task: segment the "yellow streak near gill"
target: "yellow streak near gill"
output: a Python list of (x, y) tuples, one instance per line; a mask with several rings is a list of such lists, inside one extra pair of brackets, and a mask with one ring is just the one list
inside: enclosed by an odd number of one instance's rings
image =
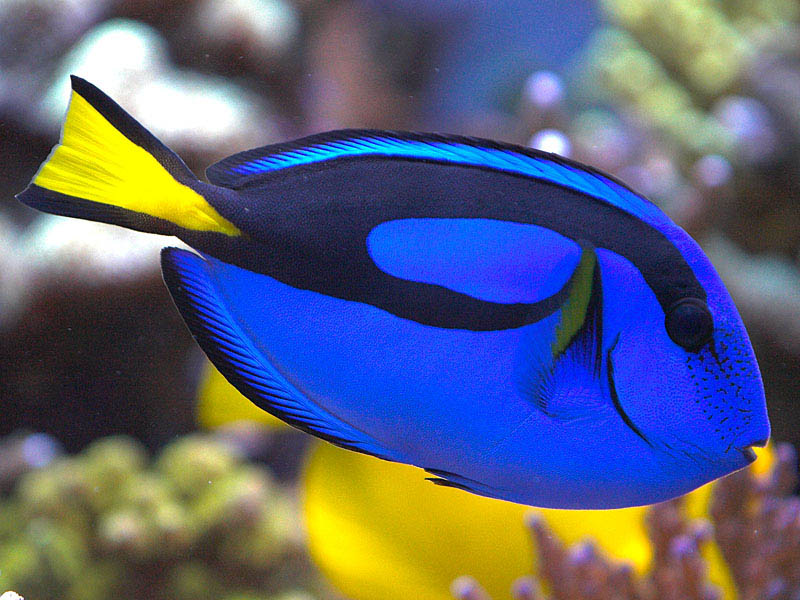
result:
[(560, 321), (556, 330), (556, 336), (551, 346), (552, 357), (558, 357), (567, 347), (574, 336), (584, 324), (586, 318), (593, 286), (594, 270), (597, 262), (596, 255), (593, 249), (587, 248), (583, 250), (574, 274), (570, 283), (570, 291), (567, 299), (562, 307)]
[(216, 232), (232, 236), (240, 235), (240, 231), (216, 211), (199, 193), (179, 182), (147, 151), (129, 140), (83, 97), (73, 91), (60, 143), (53, 151), (32, 182), (37, 186), (63, 194), (125, 209), (163, 219), (189, 230)]

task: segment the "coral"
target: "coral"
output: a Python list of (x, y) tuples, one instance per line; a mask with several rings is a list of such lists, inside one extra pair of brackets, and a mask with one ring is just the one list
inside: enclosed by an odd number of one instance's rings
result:
[[(800, 11), (795, 4), (771, 0), (753, 3), (668, 0), (662, 3), (643, 0), (606, 0), (603, 5), (613, 24), (601, 29), (589, 49), (584, 90), (595, 99), (610, 103), (626, 120), (628, 135), (638, 139), (642, 158), (657, 153), (673, 164), (681, 184), (658, 192), (653, 199), (677, 209), (675, 201), (692, 195), (695, 211), (677, 211), (672, 215), (699, 237), (712, 228), (723, 232), (748, 251), (798, 251), (797, 212), (788, 208), (798, 193), (797, 156), (800, 131), (797, 118), (800, 93)], [(633, 158), (628, 163), (639, 164), (650, 179), (659, 177), (644, 161)], [(582, 158), (592, 161), (591, 153)], [(796, 176), (786, 177), (787, 170)]]
[[(797, 461), (794, 449), (785, 443), (777, 447), (775, 463), (769, 476), (757, 479), (749, 470), (743, 470), (719, 481), (714, 487), (710, 507), (710, 521), (687, 519), (683, 498), (653, 506), (648, 513), (647, 522), (654, 558), (649, 571), (640, 577), (629, 564), (608, 559), (591, 539), (569, 547), (563, 545), (541, 517), (533, 512), (527, 521), (539, 557), (536, 577), (522, 577), (513, 585), (512, 596), (518, 600), (709, 600), (720, 598), (720, 591), (708, 582), (709, 566), (702, 551), (713, 539), (728, 565), (741, 600), (774, 599), (794, 599), (800, 595), (800, 498), (789, 495), (797, 484)], [(488, 600), (488, 596), (477, 581), (467, 576), (453, 582), (452, 591), (457, 598), (465, 600)]]
[[(33, 469), (45, 466), (61, 454), (60, 444), (52, 437), (46, 434), (23, 434), (19, 433), (0, 440), (0, 493), (4, 492), (13, 485), (20, 475)], [(0, 524), (4, 516), (0, 515)]]
[(152, 462), (144, 448), (128, 437), (101, 438), (76, 456), (60, 456), (47, 466), (20, 474), (9, 494), (0, 498), (0, 589), (14, 588), (33, 598), (50, 599), (100, 600), (110, 598), (229, 599), (311, 598), (296, 588), (307, 584), (302, 550), (297, 536), (297, 516), (288, 491), (275, 482), (267, 470), (244, 461), (236, 451), (210, 436), (192, 435), (174, 441)]

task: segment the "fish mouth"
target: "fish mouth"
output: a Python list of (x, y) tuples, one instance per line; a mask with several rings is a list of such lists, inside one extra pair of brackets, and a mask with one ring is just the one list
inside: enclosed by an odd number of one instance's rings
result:
[(751, 464), (757, 459), (757, 455), (754, 449), (756, 447), (762, 448), (766, 446), (768, 439), (762, 439), (754, 442), (744, 447), (738, 448), (739, 452), (743, 455), (749, 464)]
[(749, 465), (757, 459), (757, 455), (752, 447), (749, 446), (744, 448), (739, 449), (741, 453), (745, 458)]

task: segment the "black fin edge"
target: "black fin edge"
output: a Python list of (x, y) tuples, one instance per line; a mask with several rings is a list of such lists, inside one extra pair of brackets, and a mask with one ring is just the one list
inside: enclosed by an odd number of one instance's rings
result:
[(474, 494), (485, 495), (478, 489), (484, 486), (477, 481), (449, 471), (433, 468), (424, 468), (426, 472), (434, 476), (426, 479), (439, 486), (457, 488)]
[(72, 89), (92, 106), (118, 130), (133, 143), (141, 147), (154, 156), (165, 169), (179, 181), (186, 184), (196, 181), (196, 177), (179, 156), (172, 151), (118, 104), (93, 84), (78, 76), (70, 75)]
[(153, 233), (163, 235), (177, 235), (179, 228), (169, 221), (116, 206), (88, 200), (64, 194), (38, 186), (30, 183), (27, 188), (15, 196), (17, 200), (30, 207), (40, 211), (56, 215), (84, 219), (119, 226), (147, 233)]
[(441, 487), (446, 487), (458, 489), (467, 492), (475, 494), (476, 491), (466, 486), (447, 479), (435, 477), (430, 477), (425, 480), (429, 481), (434, 484)]

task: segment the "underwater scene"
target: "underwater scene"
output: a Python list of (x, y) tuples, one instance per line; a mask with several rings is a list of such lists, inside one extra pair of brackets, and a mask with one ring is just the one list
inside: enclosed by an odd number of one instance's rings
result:
[(800, 67), (800, 3), (787, 0), (0, 0), (0, 494), (0, 600), (797, 600), (800, 596)]

